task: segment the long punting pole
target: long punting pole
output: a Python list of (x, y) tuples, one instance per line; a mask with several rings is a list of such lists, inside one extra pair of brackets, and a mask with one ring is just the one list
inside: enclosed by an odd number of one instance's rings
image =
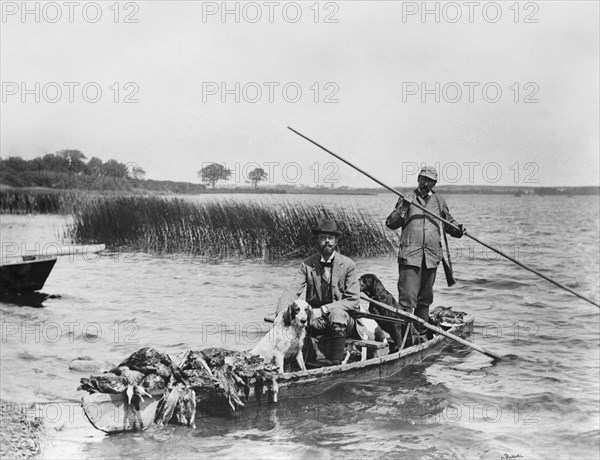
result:
[[(600, 304), (585, 296), (573, 290), (565, 285), (550, 278), (533, 268), (528, 266), (473, 236), (468, 233), (463, 233), (468, 237), (489, 249), (520, 266), (555, 285), (588, 302), (600, 308)], [(311, 139), (288, 126), (290, 130), (318, 147), (371, 179), (383, 187), (400, 197), (405, 198), (403, 194), (382, 182), (373, 176), (352, 163), (324, 147)], [(461, 229), (454, 224), (424, 208), (424, 207), (413, 201), (410, 204), (417, 207), (427, 214), (437, 219), (445, 224), (454, 228), (460, 231)]]

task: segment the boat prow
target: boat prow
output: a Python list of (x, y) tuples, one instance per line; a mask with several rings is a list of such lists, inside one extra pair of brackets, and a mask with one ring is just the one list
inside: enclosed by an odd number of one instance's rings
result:
[(137, 404), (130, 404), (127, 397), (124, 393), (117, 394), (97, 393), (84, 395), (82, 398), (82, 405), (85, 416), (96, 429), (113, 434), (132, 431), (140, 431), (145, 429), (154, 423), (154, 418), (159, 402), (163, 395), (163, 392), (151, 392), (151, 397), (146, 397)]
[(2, 286), (2, 291), (8, 293), (27, 293), (41, 290), (57, 260), (57, 257), (46, 257), (44, 258), (34, 258), (27, 260), (6, 263), (0, 265), (0, 283)]

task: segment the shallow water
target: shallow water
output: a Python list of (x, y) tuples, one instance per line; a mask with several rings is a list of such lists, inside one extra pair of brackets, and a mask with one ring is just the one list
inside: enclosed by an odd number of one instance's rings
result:
[[(87, 355), (116, 363), (141, 346), (153, 346), (174, 356), (184, 349), (217, 346), (248, 350), (268, 327), (261, 319), (273, 311), (277, 298), (298, 267), (298, 260), (274, 266), (251, 262), (215, 264), (191, 257), (120, 254), (112, 256), (64, 256), (59, 259), (42, 292), (59, 296), (42, 301), (40, 308), (1, 302), (1, 398), (22, 402), (38, 402), (32, 410), (43, 416), (52, 428), (44, 456), (100, 458), (125, 457), (164, 458), (199, 457), (324, 458), (381, 456), (393, 458), (499, 458), (506, 454), (532, 458), (599, 458), (599, 331), (599, 310), (464, 238), (452, 242), (457, 285), (448, 289), (440, 269), (434, 305), (449, 305), (476, 317), (474, 341), (497, 353), (516, 356), (494, 365), (483, 355), (457, 347), (386, 380), (358, 384), (349, 381), (313, 398), (285, 400), (276, 407), (257, 407), (235, 414), (199, 418), (196, 430), (172, 426), (129, 435), (106, 436), (86, 423), (77, 404), (82, 394), (76, 391), (80, 378), (89, 374), (68, 370), (70, 360)], [(588, 297), (599, 299), (599, 197), (532, 197), (451, 195), (446, 197), (455, 217), (466, 224), (472, 234)], [(66, 219), (59, 216), (0, 216), (3, 255), (26, 243), (25, 250), (57, 240)], [(299, 196), (234, 197), (243, 200), (330, 202), (367, 210), (382, 219), (395, 203), (393, 195), (325, 197)], [(396, 257), (356, 259), (359, 273), (376, 273), (391, 292), (396, 293)]]

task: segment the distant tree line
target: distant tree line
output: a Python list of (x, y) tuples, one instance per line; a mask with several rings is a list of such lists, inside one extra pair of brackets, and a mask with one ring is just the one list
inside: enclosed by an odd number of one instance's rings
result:
[(0, 158), (0, 184), (15, 187), (42, 187), (56, 189), (76, 189), (108, 191), (131, 191), (138, 189), (162, 193), (202, 193), (207, 191), (206, 185), (183, 182), (150, 180), (143, 179), (146, 173), (142, 167), (134, 163), (122, 163), (113, 159), (103, 162), (99, 157), (93, 157), (86, 162), (87, 158), (80, 150), (62, 150), (55, 153), (47, 154), (29, 161), (15, 155), (6, 159)]
[[(197, 172), (197, 175), (201, 181), (209, 185), (214, 189), (217, 182), (222, 181), (224, 182), (228, 181), (232, 174), (231, 170), (227, 168), (222, 164), (216, 163), (211, 163)], [(263, 168), (257, 167), (248, 173), (247, 183), (250, 183), (254, 186), (255, 190), (260, 182), (268, 179), (268, 175)]]
[(144, 178), (145, 172), (139, 165), (132, 163), (122, 163), (113, 159), (103, 162), (99, 157), (93, 157), (86, 162), (87, 158), (80, 150), (62, 150), (55, 153), (51, 153), (29, 160), (16, 156), (12, 156), (5, 159), (0, 158), (0, 183), (15, 187), (44, 187), (66, 189), (77, 188), (107, 190), (125, 190), (130, 189)]

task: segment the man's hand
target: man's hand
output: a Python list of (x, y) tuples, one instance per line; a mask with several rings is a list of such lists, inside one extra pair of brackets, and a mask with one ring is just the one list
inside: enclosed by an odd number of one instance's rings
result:
[(408, 210), (413, 201), (410, 197), (404, 196), (406, 197), (401, 197), (398, 203), (397, 210), (399, 207), (401, 214), (405, 214)]
[(467, 234), (467, 231), (463, 224), (459, 224), (457, 225), (460, 230), (461, 234), (460, 236), (462, 237), (463, 235)]

